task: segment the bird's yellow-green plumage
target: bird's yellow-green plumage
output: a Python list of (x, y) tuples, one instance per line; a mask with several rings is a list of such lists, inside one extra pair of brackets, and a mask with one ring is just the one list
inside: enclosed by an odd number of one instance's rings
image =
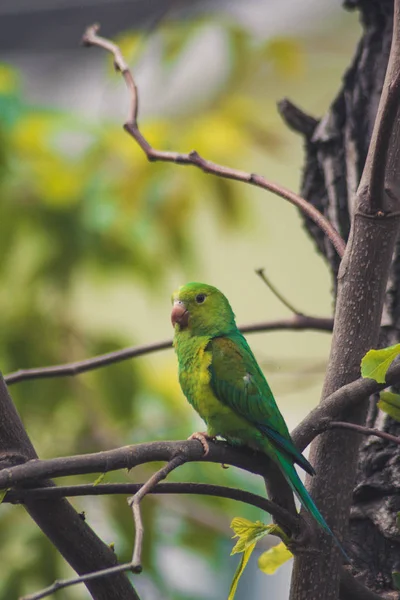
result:
[(174, 293), (172, 298), (173, 306), (171, 317), (175, 330), (174, 343), (179, 365), (179, 380), (185, 396), (207, 425), (207, 433), (211, 436), (221, 436), (230, 443), (249, 447), (265, 453), (278, 464), (289, 484), (301, 502), (323, 529), (333, 535), (298, 476), (293, 463), (298, 464), (311, 475), (314, 469), (293, 444), (288, 429), (266, 380), (247, 342), (237, 328), (234, 314), (226, 297), (215, 287), (200, 283), (189, 283)]

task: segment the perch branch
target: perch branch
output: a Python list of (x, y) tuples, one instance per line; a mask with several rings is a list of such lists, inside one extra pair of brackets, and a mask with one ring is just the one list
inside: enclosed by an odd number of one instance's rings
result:
[[(100, 355), (96, 357), (75, 362), (52, 366), (18, 370), (5, 376), (4, 379), (8, 386), (23, 381), (38, 379), (72, 376), (132, 358), (158, 351), (172, 348), (172, 339), (155, 343), (132, 347)], [(332, 332), (334, 319), (294, 314), (293, 318), (249, 324), (240, 327), (241, 333), (249, 333), (268, 332), (282, 330), (295, 330), (299, 331), (310, 330), (325, 332)]]
[[(264, 455), (232, 447), (222, 442), (209, 442), (210, 453), (205, 458), (203, 449), (197, 440), (174, 441), (153, 442), (124, 447), (102, 452), (43, 460), (32, 460), (26, 463), (0, 471), (0, 489), (5, 489), (27, 483), (33, 484), (51, 474), (55, 477), (59, 477), (79, 474), (100, 473), (122, 469), (131, 469), (136, 466), (150, 462), (161, 461), (172, 461), (176, 456), (184, 457), (185, 462), (204, 461), (232, 465), (267, 478), (269, 470)], [(289, 531), (298, 528), (299, 522), (297, 517), (269, 500), (268, 511), (274, 518), (279, 519), (287, 524)], [(12, 490), (9, 494), (18, 493), (25, 494), (26, 490)], [(91, 486), (94, 494), (98, 486)]]
[(124, 129), (132, 136), (146, 155), (149, 161), (173, 162), (180, 165), (191, 165), (201, 169), (206, 173), (250, 184), (275, 193), (300, 209), (322, 230), (332, 243), (340, 257), (344, 254), (345, 244), (343, 240), (327, 219), (311, 204), (293, 192), (278, 184), (274, 183), (259, 175), (226, 167), (204, 159), (195, 151), (186, 154), (157, 150), (152, 147), (140, 131), (137, 120), (138, 114), (138, 93), (134, 78), (123, 57), (119, 48), (109, 40), (98, 35), (99, 25), (93, 25), (88, 27), (82, 39), (83, 44), (87, 46), (97, 46), (111, 53), (114, 58), (114, 65), (117, 71), (121, 72), (127, 86), (130, 98), (130, 104), (127, 121), (124, 125)]
[[(264, 477), (268, 477), (264, 456), (253, 452), (233, 447), (221, 442), (216, 443), (210, 442), (210, 454), (204, 457), (200, 446), (194, 439), (181, 442), (154, 442), (135, 445), (97, 453), (44, 460), (34, 459), (22, 464), (0, 470), (0, 489), (4, 489), (43, 478), (102, 472), (125, 468), (129, 469), (141, 464), (154, 461), (169, 461), (180, 453), (184, 453), (187, 461), (203, 461), (233, 465)], [(395, 363), (388, 369), (385, 384), (379, 384), (373, 380), (361, 378), (344, 386), (327, 397), (323, 405), (317, 407), (292, 431), (292, 438), (301, 451), (325, 428), (327, 419), (334, 420), (345, 416), (346, 412), (366, 398), (382, 389), (400, 381), (400, 363)]]

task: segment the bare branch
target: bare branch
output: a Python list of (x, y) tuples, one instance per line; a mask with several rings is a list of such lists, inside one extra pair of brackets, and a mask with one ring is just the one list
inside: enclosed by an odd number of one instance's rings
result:
[[(117, 562), (116, 556), (112, 551), (94, 532), (65, 499), (41, 500), (37, 501), (28, 498), (23, 507), (74, 570), (81, 575), (110, 566), (114, 567)], [(0, 373), (0, 472), (4, 474), (14, 464), (18, 463), (29, 464), (37, 460), (37, 456), (13, 403), (3, 379)], [(138, 595), (125, 575), (121, 573), (112, 576), (103, 580), (101, 584), (95, 581), (88, 581), (87, 586), (93, 598), (97, 600), (138, 600)], [(39, 485), (46, 487), (55, 485), (43, 477)]]
[[(235, 448), (223, 442), (209, 442), (210, 453), (205, 458), (202, 445), (195, 439), (175, 442), (171, 441), (153, 442), (124, 447), (102, 452), (43, 460), (38, 459), (0, 471), (0, 489), (6, 489), (28, 483), (32, 484), (48, 476), (59, 477), (79, 474), (102, 473), (122, 469), (131, 469), (141, 464), (157, 461), (170, 461), (178, 456), (183, 457), (186, 462), (201, 461), (232, 465), (267, 478), (269, 473), (269, 464), (263, 454), (243, 449)], [(273, 517), (285, 523), (290, 531), (298, 529), (299, 523), (297, 516), (271, 502), (268, 511)], [(23, 494), (26, 490), (17, 490)], [(97, 486), (93, 486), (94, 494)]]
[(220, 165), (204, 159), (195, 150), (187, 154), (157, 150), (152, 147), (140, 131), (137, 120), (138, 112), (138, 97), (137, 88), (132, 74), (123, 58), (119, 48), (114, 44), (105, 38), (98, 36), (99, 24), (88, 27), (82, 39), (83, 44), (87, 46), (97, 46), (113, 54), (115, 68), (122, 73), (130, 95), (130, 104), (127, 121), (124, 125), (124, 129), (132, 136), (146, 155), (149, 161), (173, 162), (180, 165), (191, 165), (199, 168), (205, 172), (220, 177), (248, 183), (275, 193), (300, 209), (321, 229), (330, 240), (339, 255), (344, 256), (345, 243), (338, 233), (324, 216), (311, 204), (293, 192), (278, 184), (274, 183), (259, 175), (245, 172)]
[[(119, 483), (115, 484), (85, 484), (65, 486), (60, 486), (49, 488), (26, 488), (9, 490), (2, 503), (23, 504), (27, 498), (46, 499), (70, 497), (135, 494), (145, 484), (141, 483)], [(171, 483), (160, 483), (146, 493), (160, 495), (164, 494), (203, 495), (230, 499), (254, 506), (270, 514), (274, 513), (276, 505), (268, 499), (253, 493), (235, 488), (211, 484), (175, 482)]]
[(256, 269), (256, 273), (267, 286), (272, 293), (286, 308), (295, 315), (300, 316), (304, 315), (294, 307), (279, 291), (272, 283), (269, 278), (265, 274), (265, 268)]
[(19, 600), (40, 600), (48, 596), (61, 589), (82, 583), (128, 571), (128, 570), (132, 570), (132, 563), (124, 563), (126, 564), (121, 564), (108, 568), (100, 570), (66, 580), (56, 580), (53, 584), (46, 588), (41, 590), (38, 592), (21, 597)]
[(135, 536), (134, 549), (132, 558), (132, 562), (135, 572), (141, 572), (142, 568), (141, 563), (141, 558), (144, 529), (140, 508), (141, 501), (147, 493), (150, 493), (159, 482), (167, 477), (168, 474), (186, 462), (184, 455), (177, 455), (162, 468), (152, 475), (148, 481), (131, 497), (128, 500), (128, 504), (131, 506), (135, 524)]
[(368, 378), (360, 378), (348, 384), (343, 386), (328, 396), (323, 403), (314, 408), (292, 432), (291, 435), (294, 442), (301, 452), (304, 450), (319, 433), (323, 430), (328, 418), (333, 420), (345, 417), (348, 411), (356, 406), (371, 395), (399, 382), (400, 380), (400, 363), (391, 364), (386, 376), (386, 383), (380, 384), (373, 380)]
[(375, 436), (386, 440), (394, 443), (400, 445), (400, 437), (398, 437), (383, 431), (349, 422), (335, 421), (327, 421), (326, 425), (326, 429), (335, 429), (335, 428), (352, 430), (366, 436)]
[[(172, 338), (161, 342), (131, 347), (75, 362), (52, 366), (18, 370), (5, 376), (4, 379), (8, 386), (22, 381), (38, 379), (72, 376), (132, 358), (158, 351), (172, 348)], [(240, 329), (242, 333), (268, 332), (282, 330), (295, 330), (299, 331), (310, 330), (325, 332), (332, 332), (334, 319), (301, 315), (295, 315), (291, 318), (243, 325)]]

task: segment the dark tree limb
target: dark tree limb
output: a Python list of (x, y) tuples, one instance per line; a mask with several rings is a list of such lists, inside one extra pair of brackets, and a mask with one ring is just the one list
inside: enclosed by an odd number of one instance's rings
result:
[[(145, 463), (159, 461), (172, 461), (176, 456), (184, 457), (185, 462), (201, 461), (228, 464), (265, 477), (269, 476), (269, 465), (265, 455), (242, 449), (235, 448), (223, 442), (209, 442), (210, 453), (205, 457), (202, 445), (196, 439), (176, 442), (170, 441), (144, 443), (96, 453), (43, 460), (38, 459), (0, 471), (0, 489), (5, 489), (18, 487), (22, 484), (28, 484), (32, 485), (45, 478), (94, 473), (104, 473), (110, 471), (122, 469), (130, 469)], [(271, 515), (285, 522), (289, 530), (297, 529), (299, 525), (299, 520), (297, 516), (292, 514), (283, 508), (271, 502), (269, 507)]]
[[(21, 369), (5, 376), (4, 379), (8, 386), (23, 381), (38, 379), (72, 376), (119, 362), (158, 351), (172, 348), (172, 339), (150, 344), (131, 347), (75, 362), (58, 365), (28, 369)], [(309, 316), (301, 314), (294, 314), (292, 318), (250, 324), (241, 326), (240, 329), (242, 333), (271, 332), (271, 331), (290, 330), (298, 331), (311, 330), (323, 332), (331, 332), (333, 328), (333, 319)]]
[[(11, 489), (4, 498), (2, 503), (23, 504), (27, 498), (42, 499), (47, 499), (69, 497), (135, 494), (142, 487), (144, 483), (118, 483), (116, 484), (94, 484), (67, 485), (48, 488)], [(160, 483), (146, 493), (155, 495), (173, 494), (203, 495), (230, 499), (254, 506), (270, 514), (276, 509), (271, 501), (264, 497), (244, 490), (213, 484), (172, 482), (174, 483)]]
[(343, 240), (328, 220), (311, 204), (290, 190), (268, 180), (263, 176), (234, 169), (214, 163), (203, 158), (195, 151), (186, 154), (157, 150), (152, 147), (140, 131), (138, 124), (138, 92), (134, 78), (118, 47), (109, 40), (98, 35), (99, 25), (95, 24), (87, 28), (82, 40), (84, 46), (96, 46), (105, 50), (113, 55), (115, 69), (121, 72), (128, 89), (130, 100), (128, 119), (124, 126), (125, 131), (134, 139), (146, 155), (149, 161), (173, 162), (180, 165), (191, 165), (201, 169), (205, 172), (223, 178), (239, 181), (262, 188), (278, 195), (297, 207), (312, 220), (323, 233), (328, 237), (339, 256), (343, 255), (345, 247)]
[[(109, 547), (101, 541), (66, 500), (61, 498), (52, 500), (37, 500), (28, 498), (24, 505), (25, 509), (66, 560), (78, 573), (82, 574), (115, 565), (117, 561), (115, 555)], [(0, 474), (7, 473), (16, 464), (25, 465), (38, 460), (36, 453), (32, 445), (9, 395), (4, 380), (0, 376)], [(121, 574), (115, 574), (101, 581), (87, 581), (87, 587), (95, 600), (138, 600), (138, 596), (125, 575)], [(52, 482), (42, 477), (41, 485), (45, 487), (53, 486)]]
[[(331, 353), (322, 400), (359, 376), (361, 359), (369, 348), (377, 347), (386, 288), (398, 236), (400, 203), (398, 162), (400, 121), (395, 117), (398, 109), (392, 111), (390, 89), (397, 86), (400, 68), (399, 46), (394, 42), (365, 165), (360, 185), (355, 173), (360, 164), (354, 165), (354, 148), (349, 134), (335, 154), (342, 157), (345, 151), (348, 180), (353, 188), (343, 216), (351, 221), (351, 232), (338, 275), (337, 301)], [(313, 498), (335, 533), (341, 538), (346, 532), (356, 473), (360, 436), (348, 432), (331, 431), (321, 436), (312, 444), (310, 457), (318, 475), (308, 484)], [(319, 545), (323, 552), (317, 556), (312, 565), (299, 555), (295, 560), (291, 600), (314, 600), (321, 598), (325, 600), (336, 600), (339, 594), (340, 558), (336, 550), (329, 546), (329, 542), (321, 538)], [(320, 142), (313, 161), (318, 160), (323, 170), (313, 171), (319, 182), (313, 191), (323, 189), (328, 199), (327, 207), (333, 224), (343, 233), (340, 223), (343, 215), (340, 211), (340, 191), (335, 182), (343, 180), (334, 160), (328, 160), (327, 152), (332, 153), (329, 134), (339, 128), (332, 112), (316, 128), (312, 139)], [(367, 414), (367, 403), (363, 402), (345, 416), (354, 423), (363, 424)], [(396, 0), (394, 25), (396, 42), (400, 25), (399, 4)], [(332, 254), (325, 245), (320, 247), (332, 263)], [(387, 2), (364, 2), (382, 8)], [(371, 56), (365, 53), (363, 69)], [(362, 110), (365, 114), (365, 98), (362, 97)], [(339, 100), (346, 103), (346, 93)], [(391, 126), (386, 122), (391, 114)], [(338, 266), (333, 258), (333, 270)], [(323, 131), (329, 132), (324, 141)], [(326, 181), (334, 182), (325, 186)], [(321, 182), (321, 174), (326, 178)], [(386, 175), (380, 178), (377, 173)]]

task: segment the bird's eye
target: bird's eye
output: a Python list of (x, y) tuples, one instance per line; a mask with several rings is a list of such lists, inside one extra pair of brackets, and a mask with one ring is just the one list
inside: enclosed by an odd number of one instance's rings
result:
[(195, 298), (196, 302), (199, 304), (203, 303), (205, 301), (206, 297), (206, 295), (204, 294), (198, 294)]

